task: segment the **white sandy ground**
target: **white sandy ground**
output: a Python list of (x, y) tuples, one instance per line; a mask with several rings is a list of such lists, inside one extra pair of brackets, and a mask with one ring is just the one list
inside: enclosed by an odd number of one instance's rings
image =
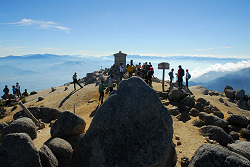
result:
[[(73, 112), (73, 105), (75, 105), (75, 113), (83, 118), (87, 124), (85, 129), (87, 130), (91, 122), (93, 117), (90, 117), (91, 113), (96, 110), (99, 104), (98, 99), (99, 98), (98, 87), (93, 84), (85, 86), (81, 90), (78, 85), (76, 91), (75, 91), (72, 83), (65, 92), (65, 86), (56, 87), (56, 91), (52, 92), (51, 93), (51, 89), (47, 89), (39, 91), (34, 95), (28, 96), (25, 105), (27, 108), (31, 106), (36, 107), (44, 106), (45, 107), (55, 108), (61, 111), (65, 111), (68, 110)], [(192, 121), (199, 118), (191, 116), (191, 120), (186, 122), (178, 121), (175, 116), (172, 116), (173, 120), (174, 135), (173, 140), (175, 144), (179, 141), (181, 141), (181, 145), (176, 146), (177, 157), (178, 157), (176, 166), (178, 167), (181, 166), (180, 160), (183, 155), (187, 156), (191, 159), (192, 156), (199, 146), (203, 144), (205, 140), (203, 136), (199, 133), (198, 128), (193, 126)], [(237, 107), (237, 105), (228, 101), (227, 97), (216, 96), (212, 96), (199, 94), (196, 90), (191, 87), (190, 88), (197, 100), (200, 97), (204, 98), (208, 101), (210, 101), (211, 105), (215, 106), (223, 112), (226, 118), (228, 117), (227, 111), (230, 111), (235, 114), (240, 114), (245, 116), (249, 119), (249, 111), (243, 110)], [(37, 149), (40, 149), (44, 142), (50, 138), (50, 128), (48, 123), (45, 128), (38, 131), (38, 137), (33, 141)], [(9, 122), (13, 119), (13, 114), (22, 109), (18, 105), (18, 108), (10, 113), (12, 107), (7, 109), (8, 115), (0, 120), (0, 122)], [(153, 88), (157, 91), (162, 91), (162, 87), (161, 83), (153, 82)], [(226, 106), (217, 99), (221, 98), (230, 105)], [(44, 100), (38, 102), (37, 100), (39, 96), (44, 96)], [(180, 140), (176, 140), (175, 137), (177, 134), (180, 138)], [(88, 103), (90, 99), (94, 99), (94, 102)], [(168, 86), (167, 84), (164, 89), (167, 90)], [(104, 99), (109, 95), (105, 94)], [(168, 105), (167, 108), (171, 108), (171, 105)]]

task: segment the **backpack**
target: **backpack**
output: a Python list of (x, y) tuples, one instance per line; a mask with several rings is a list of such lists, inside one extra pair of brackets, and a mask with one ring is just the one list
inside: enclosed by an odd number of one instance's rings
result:
[(188, 73), (189, 74), (187, 78), (188, 79), (192, 78), (190, 77), (192, 76)]
[(184, 75), (184, 70), (182, 68), (181, 71), (180, 76), (183, 77)]

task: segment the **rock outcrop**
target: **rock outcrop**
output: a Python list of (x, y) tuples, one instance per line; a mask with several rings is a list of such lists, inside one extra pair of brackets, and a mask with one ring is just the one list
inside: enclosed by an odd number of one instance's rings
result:
[(42, 167), (41, 162), (38, 151), (36, 149), (34, 144), (28, 134), (24, 133), (12, 133), (7, 135), (6, 135), (1, 142), (0, 149), (0, 166), (7, 167), (19, 166), (32, 167)]
[(11, 133), (26, 133), (32, 138), (30, 139), (35, 139), (37, 136), (37, 132), (35, 123), (29, 118), (25, 117), (18, 119), (14, 121), (9, 125), (3, 128), (2, 132), (3, 136), (4, 136)]
[(118, 86), (117, 90), (114, 90), (97, 111), (86, 134), (80, 137), (76, 146), (75, 151), (79, 164), (86, 166), (97, 166), (102, 167), (107, 166), (156, 166), (160, 167), (171, 166), (175, 166), (176, 161), (175, 156), (175, 149), (172, 140), (173, 134), (172, 119), (168, 110), (161, 102), (156, 92), (152, 89), (141, 79), (137, 77), (133, 77), (127, 80), (123, 80)]
[(60, 116), (54, 123), (51, 128), (51, 136), (54, 137), (58, 137), (62, 138), (70, 136), (78, 136), (83, 133), (84, 133), (86, 125), (86, 122), (79, 116), (69, 111), (64, 111)]
[(200, 146), (195, 153), (192, 158), (190, 162), (188, 167), (217, 167), (217, 166), (237, 167), (241, 166), (242, 167), (249, 167), (250, 165), (250, 161), (246, 158), (243, 156), (233, 152), (223, 147), (218, 145), (218, 146), (206, 144), (205, 144), (201, 146)]
[(42, 165), (42, 166), (47, 167), (58, 167), (58, 161), (56, 157), (49, 148), (45, 145), (44, 145), (40, 148), (39, 153), (40, 157)]

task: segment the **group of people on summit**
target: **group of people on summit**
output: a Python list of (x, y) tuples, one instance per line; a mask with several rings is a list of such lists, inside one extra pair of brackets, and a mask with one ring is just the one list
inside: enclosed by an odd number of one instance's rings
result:
[[(13, 94), (14, 96), (14, 100), (17, 101), (17, 97), (21, 97), (22, 96), (21, 89), (21, 88), (18, 82), (17, 81), (16, 86), (14, 84), (12, 87)], [(7, 85), (6, 84), (4, 90), (3, 88), (4, 95), (4, 99), (9, 99), (9, 95), (10, 91)], [(25, 96), (28, 96), (29, 94), (26, 88), (24, 93), (23, 91), (23, 95)]]
[[(189, 73), (187, 68), (186, 70), (186, 75), (183, 68), (182, 70), (182, 66), (180, 65), (178, 66), (179, 70), (178, 68), (178, 73), (176, 73), (178, 85), (180, 90), (181, 88), (182, 90), (183, 82), (182, 84), (183, 80), (184, 75), (185, 76), (186, 82), (186, 87), (188, 87), (188, 81), (191, 77), (190, 73)], [(173, 81), (174, 77), (174, 69), (170, 69), (172, 70), (168, 73), (170, 77), (170, 85)]]

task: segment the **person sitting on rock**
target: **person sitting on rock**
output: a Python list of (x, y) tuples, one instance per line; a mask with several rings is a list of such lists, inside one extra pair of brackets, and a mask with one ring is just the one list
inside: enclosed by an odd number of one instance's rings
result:
[(99, 92), (100, 94), (99, 99), (99, 103), (101, 100), (101, 105), (103, 102), (104, 94), (105, 86), (104, 81), (103, 79), (99, 85)]
[(74, 75), (73, 76), (74, 88), (76, 91), (76, 83), (82, 88), (84, 87), (80, 85), (77, 79), (77, 73), (76, 71)]
[(29, 96), (29, 94), (26, 88), (25, 91), (23, 94), (23, 96)]
[(4, 87), (3, 91), (5, 94), (4, 93), (4, 98), (7, 99), (9, 98), (9, 90), (7, 85), (5, 85), (5, 89)]

